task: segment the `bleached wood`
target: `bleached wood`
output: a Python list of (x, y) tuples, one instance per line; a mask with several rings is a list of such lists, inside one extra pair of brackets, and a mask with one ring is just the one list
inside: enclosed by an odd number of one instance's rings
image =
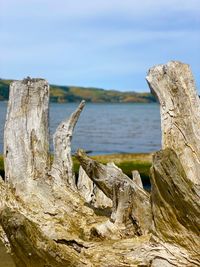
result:
[[(97, 231), (100, 236), (102, 230), (105, 237), (106, 232), (111, 232), (112, 225), (115, 229), (114, 231), (119, 233), (117, 225), (121, 228), (127, 228), (128, 230), (123, 231), (123, 235), (141, 235), (146, 233), (149, 231), (151, 224), (151, 215), (149, 195), (142, 188), (137, 185), (128, 177), (116, 166), (112, 163), (107, 164), (106, 166), (90, 158), (81, 149), (77, 153), (77, 157), (81, 165), (87, 174), (93, 181), (108, 197), (112, 199), (113, 203), (113, 211), (111, 217), (111, 222), (106, 223), (105, 227), (101, 225)], [(110, 224), (114, 223), (115, 225)]]
[(183, 247), (188, 251), (189, 251), (193, 258), (200, 261), (199, 255), (200, 241), (200, 187), (196, 185), (187, 177), (183, 167), (176, 153), (171, 149), (167, 148), (154, 154), (153, 161), (153, 166), (151, 170), (152, 174), (152, 192), (151, 196), (152, 200), (152, 208), (154, 228), (154, 234), (159, 237), (162, 241), (178, 245)]
[(82, 167), (83, 166), (80, 166), (79, 171), (77, 186), (79, 192), (84, 198), (87, 203), (93, 203), (95, 200), (94, 192), (93, 191), (94, 187), (93, 186), (93, 182), (88, 176)]
[(49, 142), (48, 113), (49, 91), (48, 83), (42, 79), (32, 79), (28, 78), (21, 81), (16, 81), (11, 84), (10, 89), (10, 95), (8, 105), (8, 109), (4, 133), (4, 147), (5, 169), (5, 179), (19, 195), (30, 190), (40, 180), (45, 178), (49, 169)]
[[(159, 66), (152, 69), (148, 78), (151, 85), (159, 95), (162, 107), (161, 117), (164, 143), (164, 150), (155, 154), (151, 174), (152, 191), (150, 196), (142, 188), (132, 181), (118, 168), (113, 164), (103, 165), (89, 158), (80, 150), (78, 154), (79, 159), (89, 178), (109, 197), (113, 200), (113, 208), (111, 216), (107, 213), (101, 213), (85, 203), (74, 183), (71, 161), (67, 159), (69, 167), (58, 161), (54, 162), (54, 168), (51, 175), (48, 158), (48, 84), (42, 79), (28, 79), (13, 84), (11, 89), (5, 133), (5, 146), (8, 150), (5, 154), (6, 176), (6, 182), (0, 179), (0, 238), (9, 245), (17, 267), (52, 267), (59, 266), (124, 267), (148, 266), (155, 267), (200, 267), (199, 245), (200, 211), (198, 178), (195, 176), (199, 167), (198, 158), (199, 143), (197, 134), (198, 118), (193, 112), (198, 110), (198, 103), (197, 96), (193, 97), (193, 84), (188, 73), (188, 67), (178, 62), (171, 62), (165, 66)], [(70, 147), (71, 135), (77, 119), (71, 119), (74, 123), (64, 122), (70, 127), (65, 131), (59, 130), (55, 141), (57, 152), (57, 160), (61, 156), (65, 161), (65, 155), (71, 157), (70, 150), (66, 150), (65, 144)], [(174, 102), (172, 119), (168, 118), (172, 113), (170, 101)], [(78, 119), (80, 109), (73, 114)], [(55, 163), (60, 167), (56, 175)], [(184, 141), (179, 129), (186, 135)], [(191, 109), (187, 118), (186, 108)], [(172, 125), (172, 133), (166, 126)], [(184, 162), (188, 150), (188, 161)], [(177, 144), (175, 142), (176, 133), (178, 135)], [(176, 131), (176, 122), (180, 128)], [(183, 108), (183, 119), (180, 115)], [(194, 149), (194, 156), (190, 153)], [(165, 109), (165, 96), (167, 104)]]
[(112, 200), (105, 195), (102, 190), (101, 190), (94, 184), (93, 183), (94, 188), (93, 191), (95, 196), (95, 200), (93, 204), (95, 208), (105, 209), (108, 208), (112, 208), (113, 205)]
[(150, 69), (146, 78), (152, 91), (157, 97), (160, 103), (162, 138), (162, 149), (171, 148), (175, 151), (180, 160), (188, 178), (197, 184), (200, 184), (200, 175), (199, 177), (200, 169), (200, 103), (192, 73), (189, 65), (176, 61), (172, 61), (165, 65), (159, 65)]
[(143, 185), (141, 177), (138, 171), (137, 170), (133, 170), (132, 173), (132, 178), (133, 182), (142, 188), (143, 188)]
[[(1, 214), (1, 223), (12, 245), (12, 249), (15, 253), (13, 257), (17, 267), (28, 267), (26, 266), (42, 267), (46, 266), (53, 267), (64, 267), (73, 266), (82, 267), (86, 266), (90, 267), (92, 266), (88, 260), (84, 256), (80, 257), (79, 253), (82, 248), (81, 244), (79, 245), (74, 241), (74, 248), (73, 245), (73, 241), (70, 246), (70, 241), (64, 240), (53, 240), (44, 234), (41, 230), (39, 226), (28, 219), (22, 214), (18, 213), (18, 211), (13, 210), (9, 208), (5, 208)], [(64, 244), (65, 241), (67, 245), (61, 245)]]
[(71, 144), (72, 136), (74, 128), (83, 109), (85, 105), (85, 101), (82, 101), (79, 105), (75, 112), (72, 113), (71, 116), (61, 123), (56, 130), (56, 131), (53, 138), (54, 144), (54, 158), (51, 170), (51, 175), (54, 179), (55, 181), (59, 183), (63, 183), (68, 185), (75, 189), (76, 188), (75, 183), (75, 176), (73, 170), (73, 165), (71, 153)]
[(111, 199), (106, 196), (93, 182), (88, 176), (82, 167), (81, 165), (79, 169), (79, 174), (78, 179), (77, 186), (79, 193), (83, 196), (86, 201), (86, 202), (90, 204), (96, 208), (107, 208), (112, 207), (112, 203)]

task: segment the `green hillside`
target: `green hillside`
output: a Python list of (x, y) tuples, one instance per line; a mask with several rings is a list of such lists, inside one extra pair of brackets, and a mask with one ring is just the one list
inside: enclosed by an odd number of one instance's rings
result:
[(9, 84), (13, 81), (11, 80), (4, 80), (0, 79), (0, 100), (7, 100), (9, 96)]
[[(105, 102), (116, 103), (148, 103), (156, 101), (153, 95), (149, 93), (124, 92), (120, 92), (115, 90), (107, 90), (96, 88), (88, 88), (84, 87), (68, 86), (50, 85), (50, 102), (57, 102), (61, 103), (68, 102), (78, 102), (82, 99), (84, 99), (88, 102), (101, 103)], [(13, 80), (8, 80), (0, 79), (0, 100), (8, 100), (9, 92), (9, 85)]]

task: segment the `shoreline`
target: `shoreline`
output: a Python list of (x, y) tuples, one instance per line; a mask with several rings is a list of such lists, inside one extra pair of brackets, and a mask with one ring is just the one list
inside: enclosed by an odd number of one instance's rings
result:
[[(130, 173), (134, 170), (138, 170), (141, 176), (144, 186), (149, 186), (150, 182), (149, 181), (149, 171), (151, 166), (152, 160), (152, 154), (154, 153), (115, 153), (117, 154), (92, 155), (88, 155), (93, 159), (105, 164), (109, 162), (113, 162), (120, 168), (121, 168), (124, 173), (131, 178), (132, 177), (132, 173)], [(79, 167), (80, 165), (78, 161), (73, 154), (74, 171), (76, 176), (78, 175)], [(4, 176), (4, 169), (3, 156), (4, 155), (0, 154), (0, 174), (3, 178)]]

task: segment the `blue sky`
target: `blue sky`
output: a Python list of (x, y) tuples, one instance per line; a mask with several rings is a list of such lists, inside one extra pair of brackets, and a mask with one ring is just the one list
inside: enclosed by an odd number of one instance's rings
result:
[(146, 74), (150, 66), (165, 63), (170, 60), (179, 60), (191, 65), (198, 88), (200, 88), (200, 0), (103, 0), (0, 0), (0, 30), (1, 34), (0, 47), (0, 78), (8, 78), (21, 79), (27, 76), (46, 78), (50, 83), (67, 85), (93, 86), (108, 89), (116, 89), (124, 91), (149, 91), (145, 79)]

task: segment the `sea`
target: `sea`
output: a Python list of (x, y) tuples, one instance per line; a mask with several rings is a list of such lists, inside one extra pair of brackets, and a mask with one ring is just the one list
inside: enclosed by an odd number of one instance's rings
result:
[[(75, 128), (72, 143), (72, 152), (74, 153), (79, 148), (86, 150), (90, 155), (121, 153), (146, 153), (153, 152), (161, 148), (161, 139), (160, 118), (159, 105), (156, 103), (86, 103), (86, 105)], [(61, 121), (65, 120), (75, 110), (79, 103), (50, 103), (49, 125), (50, 131), (50, 148), (53, 152), (52, 136)], [(7, 102), (0, 102), (0, 153), (3, 153), (3, 135), (7, 106)]]

